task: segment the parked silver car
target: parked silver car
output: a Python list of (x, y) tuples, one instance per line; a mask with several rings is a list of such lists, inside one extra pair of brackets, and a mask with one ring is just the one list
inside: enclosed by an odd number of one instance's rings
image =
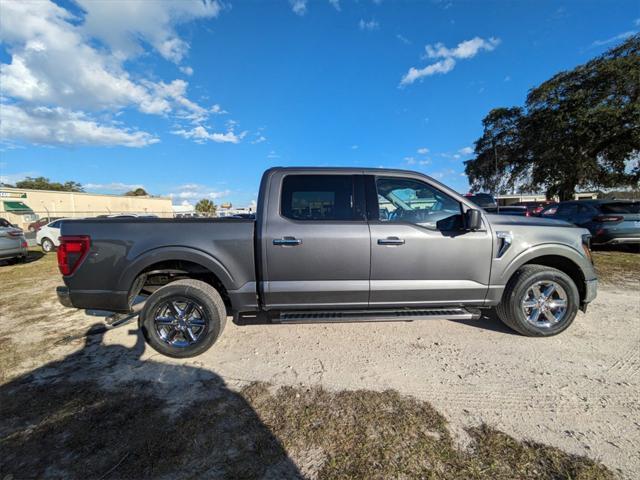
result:
[(16, 227), (6, 220), (7, 219), (0, 218), (0, 260), (20, 261), (26, 259), (28, 254), (28, 246), (22, 230)]

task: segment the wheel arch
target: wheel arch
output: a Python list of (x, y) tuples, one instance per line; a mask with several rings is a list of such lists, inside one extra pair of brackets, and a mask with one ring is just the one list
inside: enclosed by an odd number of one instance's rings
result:
[(164, 273), (177, 275), (177, 279), (188, 278), (200, 279), (211, 285), (218, 290), (228, 309), (232, 306), (227, 292), (235, 288), (235, 283), (230, 273), (215, 257), (196, 249), (180, 247), (168, 247), (148, 251), (138, 256), (121, 275), (118, 282), (118, 289), (129, 293), (129, 304), (144, 285), (146, 279), (149, 274), (159, 275)]
[(546, 266), (557, 269), (568, 275), (576, 285), (582, 302), (586, 296), (585, 272), (584, 263), (588, 261), (579, 253), (571, 247), (559, 245), (534, 247), (524, 252), (514, 259), (505, 270), (502, 278), (505, 285), (511, 280), (517, 271), (525, 265), (530, 265), (534, 264)]

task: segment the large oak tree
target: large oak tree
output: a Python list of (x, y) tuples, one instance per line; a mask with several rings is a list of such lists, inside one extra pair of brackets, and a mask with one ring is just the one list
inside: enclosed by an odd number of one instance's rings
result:
[(521, 191), (544, 190), (549, 198), (557, 195), (562, 200), (571, 198), (577, 189), (624, 187), (637, 187), (640, 179), (640, 35), (634, 35), (621, 44), (587, 63), (567, 72), (561, 72), (529, 92), (524, 107), (498, 108), (491, 111), (483, 120), (483, 134), (475, 143), (475, 158), (467, 161), (465, 169), (473, 191), (485, 190), (500, 193), (513, 189)]

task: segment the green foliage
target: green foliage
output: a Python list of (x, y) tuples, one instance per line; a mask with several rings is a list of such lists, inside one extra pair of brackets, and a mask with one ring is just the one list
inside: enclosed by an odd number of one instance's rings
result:
[(64, 183), (52, 182), (47, 178), (43, 177), (26, 177), (24, 180), (16, 182), (16, 188), (43, 190), (78, 192), (84, 192), (83, 186), (79, 183), (74, 181), (68, 181)]
[(640, 179), (640, 35), (635, 35), (602, 55), (568, 72), (561, 72), (529, 92), (524, 107), (500, 108), (492, 110), (483, 120), (484, 134), (475, 142), (475, 158), (466, 162), (466, 171), (473, 191), (487, 190), (500, 193), (513, 186), (521, 190), (545, 189), (548, 197), (556, 195), (563, 199), (571, 198), (576, 188), (589, 189), (637, 186)]
[(216, 213), (217, 207), (211, 200), (207, 199), (202, 199), (196, 204), (195, 209), (196, 212), (203, 213), (211, 216)]
[(149, 194), (142, 188), (136, 188), (136, 189), (129, 191), (124, 194), (127, 196), (148, 196)]

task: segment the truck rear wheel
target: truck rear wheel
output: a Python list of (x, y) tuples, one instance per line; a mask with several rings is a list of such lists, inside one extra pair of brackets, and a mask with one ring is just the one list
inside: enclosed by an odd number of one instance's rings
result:
[(568, 275), (561, 271), (548, 266), (531, 264), (523, 266), (509, 281), (497, 310), (498, 315), (502, 322), (514, 330), (526, 336), (550, 336), (558, 334), (570, 326), (576, 316), (579, 304), (579, 292), (574, 282)]
[(160, 353), (175, 358), (186, 358), (199, 355), (211, 347), (223, 331), (226, 321), (226, 308), (220, 295), (214, 287), (202, 281), (187, 279), (175, 281), (162, 287), (149, 296), (140, 314), (139, 322), (146, 340), (150, 346)]

